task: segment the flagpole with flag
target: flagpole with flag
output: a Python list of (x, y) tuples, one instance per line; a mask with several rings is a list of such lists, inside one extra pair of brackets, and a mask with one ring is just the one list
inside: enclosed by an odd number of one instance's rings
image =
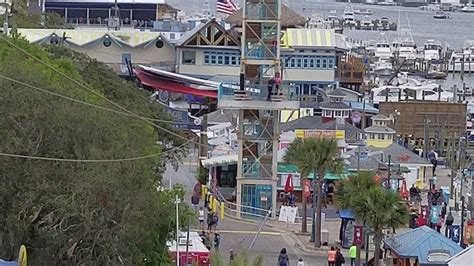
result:
[(217, 12), (222, 14), (229, 15), (233, 14), (234, 12), (238, 10), (238, 9), (235, 3), (231, 0), (217, 0), (216, 8)]

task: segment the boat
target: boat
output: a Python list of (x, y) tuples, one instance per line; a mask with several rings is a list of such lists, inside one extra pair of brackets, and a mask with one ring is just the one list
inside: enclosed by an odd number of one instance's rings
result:
[(437, 11), (433, 16), (434, 19), (447, 19), (452, 18), (449, 15), (442, 11)]
[(462, 8), (461, 9), (460, 11), (462, 12), (469, 13), (474, 13), (474, 6), (472, 4), (472, 0)]
[(401, 45), (398, 49), (398, 58), (402, 59), (409, 62), (415, 60), (416, 58), (417, 53), (416, 48), (416, 43), (415, 43), (413, 38), (409, 20), (407, 14), (406, 15), (407, 23), (407, 27), (400, 27), (399, 36), (400, 42), (401, 40)]
[(439, 11), (441, 10), (441, 6), (438, 4), (429, 4), (425, 6), (420, 6), (420, 9), (426, 11)]
[(374, 73), (379, 76), (388, 76), (392, 75), (393, 71), (393, 64), (387, 60), (383, 60), (383, 59), (374, 63), (373, 68)]
[(440, 42), (438, 41), (433, 40), (429, 40), (424, 44), (423, 55), (424, 59), (429, 61), (432, 60), (439, 60), (440, 58), (440, 54), (443, 48)]
[(357, 24), (355, 18), (354, 12), (351, 5), (347, 5), (345, 9), (342, 17), (344, 25), (347, 26), (354, 26)]
[(368, 15), (366, 15), (366, 17), (365, 15), (361, 21), (361, 29), (366, 30), (372, 30), (374, 26), (374, 23), (373, 25), (372, 21)]
[(336, 15), (337, 13), (337, 11), (333, 9), (329, 11), (329, 14), (332, 15)]
[(390, 59), (393, 55), (391, 50), (390, 45), (387, 40), (385, 35), (383, 34), (381, 34), (381, 36), (377, 42), (375, 46), (375, 49), (374, 56), (379, 59)]
[(465, 42), (463, 50), (460, 52), (454, 52), (452, 55), (448, 65), (448, 71), (451, 72), (459, 72), (474, 73), (474, 40), (469, 40)]
[(354, 10), (354, 13), (357, 15), (365, 15), (369, 16), (373, 14), (373, 12), (369, 9), (356, 9), (358, 10)]

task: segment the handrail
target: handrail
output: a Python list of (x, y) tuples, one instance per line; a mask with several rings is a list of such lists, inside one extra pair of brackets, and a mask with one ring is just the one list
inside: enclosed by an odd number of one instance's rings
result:
[[(226, 209), (229, 211), (255, 217), (264, 218), (268, 212), (268, 211), (269, 210), (250, 206), (236, 204), (225, 199), (221, 192), (217, 189), (218, 196), (217, 194), (217, 196), (219, 201), (225, 203), (224, 205), (224, 209)], [(254, 210), (263, 214), (253, 213), (241, 210), (243, 209), (247, 209)], [(276, 221), (276, 218), (272, 217), (269, 218)], [(237, 210), (240, 205), (240, 211), (237, 211)], [(233, 206), (236, 208), (227, 207), (229, 206)]]

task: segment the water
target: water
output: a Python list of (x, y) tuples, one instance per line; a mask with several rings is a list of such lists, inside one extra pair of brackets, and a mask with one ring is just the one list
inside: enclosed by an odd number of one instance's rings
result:
[[(458, 50), (462, 48), (466, 40), (470, 39), (474, 39), (474, 13), (449, 12), (448, 14), (453, 18), (448, 20), (441, 20), (433, 19), (433, 12), (423, 11), (418, 8), (400, 7), (389, 7), (370, 5), (356, 4), (352, 4), (354, 9), (371, 9), (373, 13), (372, 18), (388, 17), (392, 21), (397, 22), (400, 13), (400, 21), (402, 26), (406, 27), (409, 21), (413, 37), (418, 46), (422, 47), (425, 42), (430, 39), (437, 40), (445, 46), (449, 45), (450, 48)], [(337, 10), (337, 16), (342, 16), (345, 7), (348, 3), (337, 3), (332, 0), (287, 0), (288, 6), (305, 17), (310, 17), (314, 14), (319, 14), (326, 17), (331, 9)], [(168, 3), (191, 14), (194, 12), (200, 12), (206, 0), (167, 0)], [(345, 30), (344, 34), (353, 39), (366, 40), (376, 40), (379, 35), (377, 31)], [(458, 73), (454, 78), (451, 73), (445, 81), (436, 81), (444, 86), (452, 86), (454, 83), (461, 87), (462, 81)], [(469, 87), (474, 87), (474, 74), (465, 74), (464, 81)], [(386, 36), (391, 40), (397, 36), (397, 32), (386, 32)], [(215, 4), (216, 0), (208, 0), (212, 12), (215, 12)], [(242, 2), (236, 0), (233, 2)]]

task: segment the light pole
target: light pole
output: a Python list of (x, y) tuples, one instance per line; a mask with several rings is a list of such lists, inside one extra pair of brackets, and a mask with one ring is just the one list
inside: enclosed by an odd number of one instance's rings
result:
[(179, 244), (179, 206), (180, 200), (177, 194), (175, 198), (176, 210), (176, 265), (178, 266), (180, 265), (180, 261)]

